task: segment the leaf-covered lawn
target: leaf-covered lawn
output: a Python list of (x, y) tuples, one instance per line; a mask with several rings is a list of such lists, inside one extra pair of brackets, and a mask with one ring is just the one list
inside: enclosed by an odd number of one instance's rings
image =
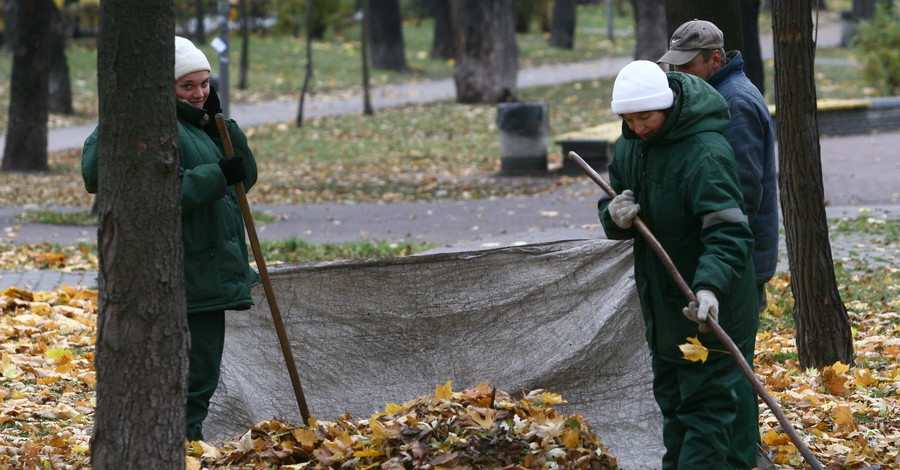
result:
[[(757, 338), (756, 373), (819, 459), (836, 469), (852, 469), (879, 463), (890, 469), (900, 465), (900, 323), (898, 295), (900, 270), (891, 265), (842, 262), (837, 270), (854, 333), (856, 363), (851, 366), (837, 363), (820, 371), (798, 367), (791, 313), (790, 276), (782, 273), (769, 284), (770, 303)], [(0, 468), (88, 468), (89, 441), (95, 401), (93, 359), (97, 304), (97, 292), (63, 287), (51, 292), (28, 292), (13, 288), (0, 293)], [(206, 468), (279, 468), (323, 468), (323, 463), (355, 459), (350, 468), (364, 468), (385, 450), (383, 436), (427, 420), (404, 418), (414, 412), (416, 417), (452, 411), (480, 426), (496, 425), (511, 433), (516, 426), (562, 426), (555, 435), (544, 427), (542, 440), (551, 454), (534, 455), (535, 463), (550, 456), (580, 458), (587, 456), (572, 450), (595, 445), (586, 423), (529, 413), (526, 425), (524, 404), (496, 391), (497, 411), (484, 411), (485, 390), (449, 393), (458, 403), (452, 406), (439, 395), (450, 391), (437, 389), (438, 397), (422, 397), (402, 406), (395, 405), (376, 416), (385, 428), (376, 427), (371, 419), (355, 420), (348, 417), (324, 417), (311, 428), (295, 423), (267, 421), (225, 443), (190, 444), (186, 450), (189, 464)], [(766, 406), (762, 406), (760, 426), (764, 444), (778, 464), (786, 468), (804, 468), (803, 460)], [(565, 429), (578, 430), (578, 445), (572, 433), (567, 441)], [(455, 455), (447, 454), (447, 461), (462, 457), (458, 448)]]

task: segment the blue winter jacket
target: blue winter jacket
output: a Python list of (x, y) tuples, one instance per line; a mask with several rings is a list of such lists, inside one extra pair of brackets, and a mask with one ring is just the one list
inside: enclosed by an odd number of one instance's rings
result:
[(745, 209), (755, 242), (753, 254), (756, 282), (767, 282), (774, 274), (777, 262), (778, 232), (778, 210), (775, 153), (775, 133), (771, 115), (763, 97), (743, 71), (744, 63), (740, 51), (731, 51), (726, 54), (727, 65), (706, 79), (725, 99), (728, 104), (732, 122), (723, 134), (733, 149), (739, 173), (739, 177), (744, 198)]

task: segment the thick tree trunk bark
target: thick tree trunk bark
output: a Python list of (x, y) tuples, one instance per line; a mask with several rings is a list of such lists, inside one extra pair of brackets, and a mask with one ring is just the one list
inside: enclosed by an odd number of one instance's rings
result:
[(852, 365), (854, 357), (852, 338), (847, 313), (837, 288), (824, 204), (824, 192), (816, 114), (816, 99), (813, 67), (815, 48), (813, 37), (811, 1), (773, 0), (772, 12), (775, 41), (775, 66), (776, 120), (779, 150), (779, 181), (793, 296), (795, 300), (794, 315), (797, 332), (796, 341), (800, 362), (803, 367), (824, 367), (839, 361)]
[[(306, 62), (304, 79), (300, 95), (296, 125), (298, 127), (303, 127), (304, 115), (305, 98), (314, 72), (312, 50), (312, 42), (313, 38), (312, 34), (313, 14), (313, 0), (308, 0), (305, 6), (306, 44)], [(363, 48), (367, 47), (364, 43)]]
[(372, 68), (383, 70), (406, 71), (408, 67), (405, 57), (405, 50), (402, 29), (402, 19), (398, 0), (381, 0), (370, 6), (369, 33)]
[(49, 170), (47, 155), (48, 135), (47, 131), (49, 88), (51, 10), (55, 7), (50, 0), (16, 0), (12, 7), (14, 23), (18, 32), (12, 36), (14, 40), (8, 125), (1, 171), (37, 172)]
[(249, 22), (247, 4), (247, 0), (239, 0), (239, 8), (242, 42), (239, 68), (238, 89), (243, 90), (247, 89), (247, 84), (249, 69), (249, 44), (250, 40), (249, 31)]
[(741, 19), (741, 9), (740, 0), (666, 0), (667, 38), (670, 38), (676, 29), (685, 22), (695, 19), (710, 21), (723, 31), (726, 51), (743, 49), (743, 35)]
[(69, 69), (65, 52), (65, 35), (66, 25), (61, 13), (54, 5), (51, 17), (50, 60), (49, 93), (48, 109), (50, 113), (69, 115), (74, 114)]
[(536, 12), (540, 6), (541, 0), (513, 0), (514, 10), (514, 26), (516, 34), (527, 34), (530, 30), (531, 24)]
[(94, 431), (91, 443), (92, 465), (95, 470), (134, 468), (184, 468), (185, 413), (188, 337), (183, 270), (184, 252), (181, 234), (181, 196), (173, 76), (175, 1), (121, 0), (101, 3), (101, 24), (98, 46), (99, 130), (98, 248), (100, 261), (98, 330), (95, 363), (97, 375), (97, 401)]
[(447, 59), (456, 58), (456, 53), (455, 44), (453, 33), (452, 12), (451, 14), (450, 0), (434, 0), (433, 5), (434, 29), (433, 43), (430, 54), (431, 58)]
[(667, 50), (668, 38), (666, 27), (665, 0), (632, 0), (635, 22), (635, 35), (637, 39), (634, 58), (638, 60), (648, 60), (656, 62)]
[(368, 39), (369, 33), (371, 5), (370, 0), (360, 0), (362, 4), (364, 14), (363, 15), (362, 42), (361, 46), (362, 52), (361, 56), (362, 62), (363, 111), (363, 115), (370, 116), (374, 115), (374, 110), (371, 102), (369, 72), (369, 65), (368, 52), (369, 46)]
[(454, 69), (454, 77), (457, 93), (457, 101), (461, 103), (496, 103), (516, 100), (516, 88), (518, 69), (518, 49), (515, 36), (512, 5), (509, 0), (452, 0), (453, 22), (456, 32), (458, 56)]
[(742, 54), (745, 64), (744, 69), (745, 73), (751, 81), (758, 89), (763, 96), (765, 96), (765, 76), (760, 41), (759, 22), (760, 0), (741, 0), (741, 14), (743, 38), (743, 45)]
[(555, 0), (553, 7), (551, 32), (549, 40), (549, 46), (567, 49), (574, 49), (577, 8), (576, 0)]
[(195, 38), (197, 44), (206, 44), (205, 18), (206, 13), (205, 9), (204, 0), (195, 0), (196, 19)]

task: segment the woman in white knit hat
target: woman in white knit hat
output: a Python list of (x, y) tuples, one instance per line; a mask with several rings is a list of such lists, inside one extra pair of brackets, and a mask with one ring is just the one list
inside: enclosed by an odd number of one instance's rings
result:
[[(207, 415), (210, 400), (218, 384), (224, 338), (224, 310), (246, 310), (252, 306), (251, 287), (260, 282), (257, 273), (250, 268), (242, 216), (234, 184), (240, 181), (248, 192), (258, 179), (256, 163), (245, 136), (234, 120), (228, 119), (226, 123), (236, 156), (230, 159), (225, 158), (218, 130), (213, 117), (222, 111), (217, 94), (210, 84), (211, 67), (205, 55), (190, 40), (175, 36), (174, 94), (177, 100), (176, 105), (180, 169), (182, 185), (182, 231), (185, 255), (184, 268), (190, 342), (188, 392), (186, 414), (186, 433), (189, 440), (203, 440), (202, 423)], [(82, 171), (86, 189), (93, 194), (97, 191), (97, 130), (85, 142), (82, 160)]]
[[(623, 119), (622, 136), (616, 143), (614, 158), (609, 167), (610, 184), (620, 195), (598, 202), (600, 220), (609, 239), (634, 239), (635, 280), (639, 294), (653, 366), (655, 396), (664, 417), (663, 435), (666, 448), (662, 469), (739, 469), (755, 467), (754, 446), (735, 444), (759, 440), (756, 394), (725, 347), (704, 325), (709, 316), (717, 320), (751, 363), (758, 321), (752, 253), (753, 238), (744, 213), (742, 195), (732, 149), (722, 135), (730, 121), (727, 104), (718, 92), (703, 80), (680, 72), (664, 73), (657, 64), (647, 61), (634, 61), (621, 70), (614, 83), (611, 110)], [(638, 214), (665, 249), (696, 294), (699, 302), (685, 307), (687, 301), (657, 255), (633, 227), (633, 219)], [(685, 360), (678, 346), (695, 336), (710, 350), (708, 361), (701, 363)]]

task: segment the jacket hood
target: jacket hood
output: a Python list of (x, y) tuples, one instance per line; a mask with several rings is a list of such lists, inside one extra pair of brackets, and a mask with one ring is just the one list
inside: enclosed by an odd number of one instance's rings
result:
[[(668, 83), (675, 96), (674, 104), (667, 112), (667, 118), (661, 129), (648, 140), (646, 144), (664, 144), (679, 141), (696, 134), (704, 132), (724, 132), (730, 124), (730, 116), (727, 103), (721, 95), (710, 85), (706, 81), (695, 76), (680, 72), (667, 72)], [(630, 139), (641, 139), (626, 125), (623, 121), (623, 137)]]

